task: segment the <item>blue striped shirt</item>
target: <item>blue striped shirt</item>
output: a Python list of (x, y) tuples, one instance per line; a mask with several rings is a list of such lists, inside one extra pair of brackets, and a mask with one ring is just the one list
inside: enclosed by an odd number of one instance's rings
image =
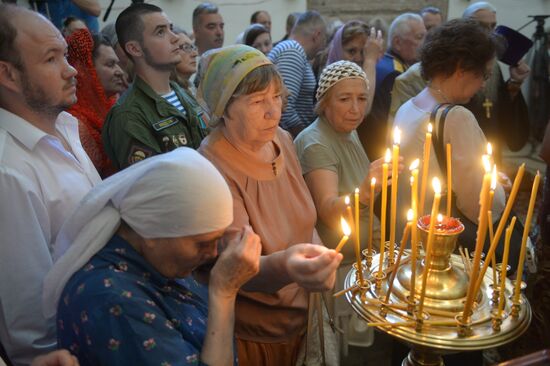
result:
[(280, 124), (282, 128), (288, 129), (288, 128), (300, 126), (306, 127), (313, 122), (315, 118), (314, 107), (314, 96), (316, 85), (316, 80), (313, 72), (303, 47), (296, 40), (286, 40), (277, 44), (268, 55), (269, 58), (277, 67), (289, 92), (288, 103), (286, 108), (282, 115)]
[(181, 103), (174, 90), (173, 90), (169, 93), (161, 96), (181, 112), (184, 117), (188, 117), (185, 109)]

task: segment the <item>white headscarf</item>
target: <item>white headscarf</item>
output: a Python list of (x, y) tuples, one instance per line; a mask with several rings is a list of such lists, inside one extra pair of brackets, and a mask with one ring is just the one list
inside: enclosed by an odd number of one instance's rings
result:
[(93, 188), (84, 198), (60, 230), (54, 248), (54, 259), (59, 258), (45, 279), (43, 294), (44, 316), (49, 317), (55, 315), (58, 301), (66, 284), (73, 274), (88, 262), (90, 258), (105, 246), (117, 230), (122, 219), (143, 238), (167, 238), (188, 236), (208, 233), (226, 228), (233, 221), (232, 197), (224, 178), (208, 160), (192, 149), (186, 148), (179, 148), (174, 151), (147, 159), (128, 168), (110, 177)]

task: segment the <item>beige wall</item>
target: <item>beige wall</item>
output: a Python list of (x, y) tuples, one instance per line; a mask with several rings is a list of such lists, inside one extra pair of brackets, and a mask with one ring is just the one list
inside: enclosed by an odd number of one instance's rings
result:
[[(273, 40), (279, 40), (285, 33), (285, 24), (287, 15), (291, 12), (302, 11), (306, 9), (306, 0), (219, 0), (212, 2), (219, 6), (220, 10), (225, 22), (225, 45), (232, 44), (240, 33), (249, 25), (250, 17), (253, 12), (257, 10), (266, 10), (272, 15), (272, 34)], [(202, 1), (192, 0), (154, 0), (146, 2), (154, 4), (163, 8), (172, 21), (187, 30), (192, 31), (192, 15), (193, 9)], [(130, 4), (131, 0), (115, 0), (115, 4), (108, 21), (114, 21), (119, 12)], [(110, 0), (100, 0), (103, 10), (108, 6)]]
[[(273, 40), (279, 40), (284, 33), (284, 26), (287, 15), (291, 12), (303, 11), (307, 8), (308, 0), (213, 0), (219, 6), (226, 23), (226, 45), (233, 43), (237, 36), (248, 25), (250, 16), (255, 10), (267, 10), (272, 15), (273, 29)], [(550, 14), (550, 0), (492, 0), (491, 3), (498, 9), (498, 22), (516, 29), (528, 21), (527, 15)], [(317, 10), (322, 11), (337, 4), (348, 17), (356, 13), (360, 17), (365, 14), (373, 14), (373, 9), (383, 9), (388, 0), (324, 0), (320, 1), (309, 0), (309, 2), (316, 4)], [(187, 29), (191, 28), (192, 10), (202, 1), (196, 0), (154, 0), (148, 1), (165, 9), (173, 22)], [(448, 0), (448, 13), (450, 18), (460, 17), (464, 9), (475, 1), (465, 0)], [(114, 21), (119, 12), (125, 7), (129, 5), (131, 0), (116, 0), (109, 21)], [(530, 25), (522, 31), (526, 35), (531, 37), (535, 30), (535, 25)], [(412, 2), (408, 0), (399, 0), (400, 7), (405, 7)], [(417, 3), (430, 4), (441, 1), (413, 0)], [(105, 10), (110, 0), (99, 0)], [(351, 11), (345, 10), (346, 4), (351, 4)], [(19, 2), (24, 4), (25, 0), (20, 0)], [(546, 23), (550, 26), (550, 20)]]

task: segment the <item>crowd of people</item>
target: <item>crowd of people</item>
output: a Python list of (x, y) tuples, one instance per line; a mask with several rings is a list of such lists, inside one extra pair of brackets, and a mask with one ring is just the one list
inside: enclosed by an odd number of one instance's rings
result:
[[(371, 198), (371, 179), (382, 181), (383, 154), (395, 125), (403, 131), (400, 160), (392, 162), (401, 172), (413, 156), (421, 157), (427, 123), (447, 105), (443, 125), (434, 132), (434, 141), (452, 144), (453, 190), (458, 210), (476, 226), (483, 170), (478, 160), (490, 140), (496, 161), (502, 160), (502, 149), (521, 150), (529, 137), (528, 112), (520, 87), (531, 71), (524, 61), (510, 67), (510, 78), (505, 80), (496, 59), (501, 44), (494, 34), (497, 10), (487, 1), (469, 5), (462, 18), (446, 21), (439, 9), (432, 7), (398, 15), (385, 30), (380, 20), (343, 22), (332, 31), (317, 10), (289, 14), (284, 39), (272, 42), (270, 13), (256, 10), (235, 44), (224, 47), (224, 18), (215, 4), (201, 2), (192, 13), (192, 33), (185, 30), (156, 5), (136, 1), (99, 32), (97, 1), (40, 2), (35, 10), (0, 3), (0, 229), (0, 357), (13, 366), (136, 365), (299, 365), (333, 345), (330, 364), (338, 365), (348, 336), (339, 334), (333, 344), (321, 348), (310, 330), (311, 323), (335, 311), (336, 327), (348, 333), (352, 308), (328, 301), (323, 307), (319, 294), (340, 289), (354, 259), (351, 244), (340, 253), (333, 250), (340, 236), (340, 217), (347, 216), (345, 198), (360, 187), (361, 233), (367, 233), (369, 218), (375, 223), (371, 238), (362, 234), (361, 242), (380, 243), (379, 205), (370, 207), (382, 187), (378, 184)], [(504, 208), (510, 180), (502, 174), (495, 190), (492, 211), (495, 222)], [(430, 175), (446, 175), (434, 145), (429, 167)], [(399, 197), (409, 197), (408, 179), (398, 180)], [(404, 211), (406, 200), (401, 199), (398, 210)], [(62, 6), (64, 17), (52, 11)]]

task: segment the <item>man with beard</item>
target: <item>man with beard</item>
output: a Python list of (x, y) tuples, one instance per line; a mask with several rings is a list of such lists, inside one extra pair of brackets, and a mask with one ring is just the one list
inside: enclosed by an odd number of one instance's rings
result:
[(181, 60), (179, 38), (172, 30), (172, 24), (164, 12), (157, 6), (145, 3), (136, 3), (125, 9), (117, 18), (115, 27), (120, 45), (134, 64), (135, 76), (134, 82), (109, 112), (104, 123), (102, 134), (105, 150), (117, 169), (121, 169), (151, 156), (169, 151), (181, 146), (198, 148), (202, 139), (206, 136), (207, 130), (204, 113), (196, 101), (174, 82), (170, 82), (170, 74)]
[(222, 16), (219, 14), (217, 5), (209, 3), (201, 3), (194, 9), (193, 13), (192, 22), (195, 39), (195, 44), (198, 49), (199, 56), (211, 49), (222, 47), (224, 42), (224, 24)]
[(51, 254), (61, 225), (78, 203), (100, 179), (93, 165), (80, 144), (76, 119), (64, 111), (76, 102), (75, 71), (66, 60), (67, 45), (61, 33), (43, 16), (20, 7), (2, 4), (0, 8), (0, 216), (0, 331), (0, 341), (14, 365), (28, 365), (35, 356), (46, 353), (56, 348), (55, 319), (44, 317), (41, 310), (42, 281), (52, 265)]

